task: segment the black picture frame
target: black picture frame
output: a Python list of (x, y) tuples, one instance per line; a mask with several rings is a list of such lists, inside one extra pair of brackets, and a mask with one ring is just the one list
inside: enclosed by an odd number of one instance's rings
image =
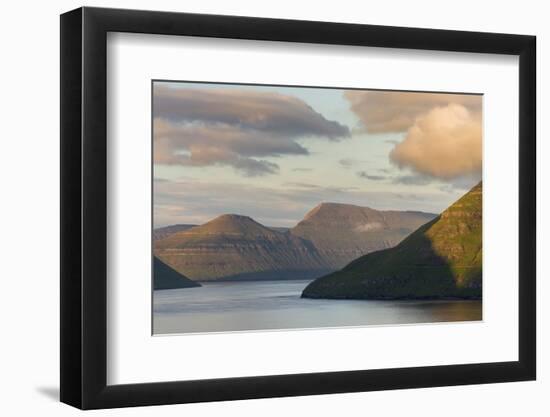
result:
[[(82, 409), (90, 409), (335, 393), (533, 380), (536, 376), (536, 84), (536, 40), (534, 36), (410, 28), (242, 17), (96, 8), (84, 7), (61, 15), (61, 307), (61, 401)], [(361, 46), (516, 55), (519, 59), (519, 325), (519, 361), (488, 363), (282, 375), (120, 385), (107, 385), (107, 284), (107, 180), (106, 41), (108, 32), (120, 32)]]

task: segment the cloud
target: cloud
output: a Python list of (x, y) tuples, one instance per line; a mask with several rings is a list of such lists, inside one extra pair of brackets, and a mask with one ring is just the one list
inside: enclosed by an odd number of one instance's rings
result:
[(268, 161), (262, 160), (258, 160), (250, 158), (238, 158), (237, 160), (230, 163), (236, 169), (241, 172), (246, 176), (259, 176), (269, 174), (274, 174), (279, 172), (279, 166), (276, 164)]
[(296, 182), (286, 182), (282, 185), (290, 187), (302, 188), (311, 189), (316, 189), (323, 188), (323, 187), (315, 184)]
[(364, 171), (360, 171), (356, 174), (361, 178), (362, 178), (370, 180), (379, 181), (383, 180), (387, 178), (386, 176), (376, 175), (371, 175)]
[(389, 155), (389, 160), (400, 168), (408, 168), (421, 176), (407, 175), (395, 178), (394, 183), (417, 185), (425, 185), (430, 183), (430, 177), (448, 181), (464, 177), (475, 177), (479, 180), (482, 164), (482, 96), (463, 94), (349, 90), (344, 93), (350, 103), (351, 109), (359, 118), (362, 124), (361, 130), (371, 133), (406, 133), (403, 141), (385, 140), (395, 145)]
[(390, 152), (390, 160), (401, 168), (408, 167), (419, 173), (442, 179), (453, 179), (463, 176), (480, 175), (482, 166), (482, 138), (481, 117), (480, 113), (472, 112), (464, 106), (456, 104), (451, 104), (444, 107), (436, 107), (424, 115), (417, 118), (414, 124), (408, 131), (405, 139)]
[(418, 210), (435, 213), (440, 212), (464, 193), (458, 190), (453, 193), (448, 193), (437, 190), (420, 189), (416, 194), (401, 194), (389, 191), (366, 191), (362, 188), (325, 186), (312, 184), (286, 184), (282, 187), (264, 186), (260, 183), (243, 187), (242, 184), (210, 181), (185, 180), (154, 183), (154, 215), (155, 227), (179, 223), (202, 224), (221, 214), (228, 213), (236, 213), (250, 216), (264, 225), (273, 226), (293, 226), (310, 210), (321, 202), (333, 202), (354, 204), (384, 210)]
[(404, 175), (398, 176), (393, 178), (392, 182), (395, 184), (414, 185), (427, 185), (433, 182), (433, 178), (423, 175)]
[(355, 227), (355, 230), (359, 232), (365, 232), (381, 229), (385, 226), (381, 223), (377, 222), (369, 222), (367, 223), (361, 224)]
[(480, 175), (471, 175), (467, 176), (463, 176), (449, 180), (449, 181), (441, 185), (439, 188), (442, 192), (453, 193), (458, 192), (462, 194), (469, 190), (478, 183), (480, 179)]
[(156, 84), (154, 91), (154, 111), (155, 117), (160, 117), (173, 122), (189, 122), (222, 123), (262, 131), (281, 132), (285, 135), (300, 136), (312, 135), (338, 139), (349, 135), (349, 129), (335, 121), (329, 121), (302, 100), (297, 97), (276, 93), (230, 89), (196, 89), (174, 88)]
[(221, 214), (228, 213), (236, 213), (250, 216), (263, 224), (271, 226), (294, 226), (311, 209), (323, 201), (353, 202), (358, 191), (350, 188), (342, 188), (303, 183), (284, 183), (282, 187), (271, 187), (259, 185), (248, 185), (244, 187), (238, 183), (228, 183), (208, 181), (184, 181), (155, 183), (154, 194), (154, 211), (155, 227), (179, 223), (201, 224)]
[(355, 165), (361, 164), (367, 162), (363, 160), (361, 160), (350, 158), (342, 158), (344, 159), (340, 159), (338, 162), (341, 166), (347, 169), (350, 168)]
[(426, 113), (435, 107), (446, 106), (450, 104), (459, 104), (473, 112), (480, 112), (482, 100), (480, 95), (453, 94), (387, 91), (347, 90), (344, 94), (345, 98), (350, 102), (351, 110), (359, 117), (363, 129), (370, 133), (406, 132), (415, 122), (416, 118)]
[(345, 159), (341, 159), (338, 161), (340, 165), (344, 167), (345, 168), (350, 168), (354, 163), (354, 161), (352, 159), (348, 158), (343, 158)]
[(314, 170), (311, 168), (293, 168), (292, 171), (295, 172), (310, 172)]
[(257, 158), (279, 157), (283, 155), (309, 155), (308, 150), (297, 140), (311, 137), (332, 140), (340, 140), (351, 135), (347, 127), (337, 122), (328, 120), (303, 101), (295, 97), (276, 93), (227, 89), (195, 89), (173, 88), (156, 84), (154, 91), (153, 111), (154, 115), (155, 163), (167, 165), (190, 165), (197, 166), (220, 165), (231, 166), (243, 174), (250, 176), (272, 174), (278, 172), (279, 166), (274, 162)]
[[(396, 176), (386, 175), (376, 175), (370, 174), (364, 170), (357, 172), (358, 177), (374, 181), (380, 181), (387, 180), (394, 184), (413, 185), (427, 185), (433, 183), (434, 179), (430, 176), (413, 174), (414, 175), (400, 175)], [(383, 169), (379, 169), (378, 171), (388, 174), (391, 170)]]

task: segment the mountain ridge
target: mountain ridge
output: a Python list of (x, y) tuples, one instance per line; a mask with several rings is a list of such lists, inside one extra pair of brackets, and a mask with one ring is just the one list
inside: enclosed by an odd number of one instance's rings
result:
[(290, 229), (290, 233), (301, 238), (311, 241), (317, 250), (326, 261), (327, 267), (336, 270), (341, 268), (358, 257), (370, 252), (395, 246), (404, 238), (421, 225), (436, 217), (436, 214), (412, 211), (378, 210), (369, 207), (339, 203), (321, 203), (309, 211), (297, 225)]
[(340, 270), (315, 280), (304, 289), (302, 296), (308, 298), (400, 299), (463, 298), (480, 299), (482, 294), (482, 183), (480, 182), (433, 220), (421, 226), (395, 247), (370, 253), (356, 259)]
[(153, 242), (164, 238), (174, 233), (185, 230), (189, 229), (197, 225), (191, 224), (174, 224), (157, 228), (154, 228), (152, 232), (152, 236)]
[(323, 266), (322, 261), (310, 243), (286, 233), (275, 231), (264, 226), (247, 216), (231, 214), (224, 214), (200, 226), (176, 233), (155, 243), (155, 254), (161, 259), (190, 278), (199, 281), (222, 280), (277, 279), (275, 278), (290, 279), (313, 277), (328, 272)]
[(433, 218), (434, 214), (419, 212), (378, 211), (370, 208), (339, 203), (321, 203), (307, 213), (294, 228), (278, 230), (264, 226), (248, 216), (236, 214), (223, 214), (201, 225), (176, 232), (154, 242), (155, 255), (189, 278), (197, 281), (220, 280), (303, 279), (315, 278), (342, 267), (350, 261), (368, 252), (395, 245), (418, 226)]
[[(188, 230), (194, 227), (199, 226), (198, 224), (173, 224), (171, 225), (163, 226), (153, 229), (152, 234), (152, 240), (155, 241), (160, 240), (171, 235), (180, 231)], [(291, 228), (280, 226), (264, 226), (272, 230), (280, 232), (286, 232)]]

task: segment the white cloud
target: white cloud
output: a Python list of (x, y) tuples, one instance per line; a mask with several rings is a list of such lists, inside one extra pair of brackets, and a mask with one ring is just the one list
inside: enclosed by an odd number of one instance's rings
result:
[(416, 118), (435, 108), (452, 104), (459, 104), (474, 112), (481, 112), (481, 95), (476, 95), (412, 92), (359, 90), (347, 90), (345, 96), (351, 104), (351, 110), (358, 116), (362, 123), (362, 128), (368, 132), (373, 133), (406, 132), (415, 122)]
[(451, 179), (467, 175), (481, 174), (482, 164), (482, 138), (481, 117), (480, 113), (475, 113), (458, 104), (453, 104), (443, 107), (436, 107), (424, 115), (418, 117), (408, 131), (405, 139), (394, 147), (390, 154), (390, 160), (402, 168), (407, 167), (419, 173), (445, 179)]

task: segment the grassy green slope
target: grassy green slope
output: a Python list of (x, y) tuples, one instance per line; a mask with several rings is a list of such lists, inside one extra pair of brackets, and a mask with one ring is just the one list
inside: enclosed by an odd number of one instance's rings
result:
[(313, 281), (303, 292), (302, 297), (315, 298), (386, 299), (456, 298), (481, 298), (482, 287), (482, 184), (480, 183), (436, 218), (418, 229), (394, 248), (374, 252), (358, 258), (341, 270)]

